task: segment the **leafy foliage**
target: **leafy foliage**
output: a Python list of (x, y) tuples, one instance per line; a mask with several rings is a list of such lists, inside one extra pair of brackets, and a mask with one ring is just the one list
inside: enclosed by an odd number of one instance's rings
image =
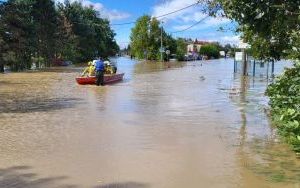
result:
[(147, 50), (152, 50), (150, 45), (149, 47), (149, 34), (151, 37), (151, 40), (157, 40), (153, 34), (151, 33), (151, 36), (149, 32), (150, 25), (149, 24), (151, 19), (150, 16), (146, 15), (141, 17), (137, 20), (137, 22), (135, 26), (132, 30), (130, 38), (131, 40), (131, 54), (139, 59), (141, 59), (145, 58), (147, 54)]
[(219, 49), (217, 45), (215, 44), (205, 44), (207, 45), (203, 45), (200, 49), (200, 55), (203, 55), (208, 56), (209, 59), (213, 58), (217, 59), (215, 58), (219, 58), (220, 54), (219, 53)]
[(255, 51), (254, 56), (259, 59), (273, 59), (277, 60), (286, 56), (285, 51), (293, 48), (293, 40), (292, 36), (293, 32), (299, 30), (299, 11), (300, 1), (289, 0), (285, 1), (261, 1), (239, 0), (204, 0), (207, 4), (207, 12), (213, 15), (223, 15), (235, 21), (239, 24), (237, 31), (242, 33), (242, 36), (245, 42), (249, 43)]
[[(144, 15), (138, 19), (136, 24), (134, 28), (132, 30), (130, 38), (131, 40), (131, 54), (137, 58), (139, 59), (143, 59), (154, 60), (160, 59), (160, 54), (159, 50), (161, 46), (161, 36), (162, 34), (163, 41), (163, 45), (166, 49), (170, 50), (171, 53), (176, 53), (176, 40), (170, 35), (166, 33), (162, 27), (160, 27), (160, 23), (158, 20), (147, 15)], [(164, 57), (165, 59), (165, 55), (164, 53)]]
[(109, 24), (109, 21), (100, 17), (99, 13), (90, 7), (85, 7), (80, 3), (76, 1), (72, 3), (65, 1), (65, 4), (59, 4), (56, 6), (53, 0), (29, 0), (25, 1), (17, 0), (10, 0), (0, 3), (0, 71), (3, 71), (3, 64), (10, 65), (12, 69), (16, 71), (30, 68), (33, 61), (45, 62), (45, 66), (50, 66), (53, 59), (58, 58), (70, 60), (77, 62), (85, 61), (96, 56), (100, 56), (107, 57), (115, 54), (120, 50), (114, 39), (115, 35)]
[(185, 59), (186, 49), (186, 43), (184, 39), (179, 38), (176, 42), (177, 47), (176, 50), (176, 56), (179, 61), (183, 61)]
[(21, 70), (26, 68), (30, 66), (27, 62), (30, 58), (31, 53), (37, 49), (33, 47), (34, 42), (33, 38), (34, 34), (34, 26), (30, 14), (32, 11), (31, 7), (32, 3), (31, 1), (24, 2), (12, 1), (8, 1), (7, 3), (1, 4), (0, 21), (0, 31), (1, 29), (0, 37), (2, 42), (0, 53), (0, 60), (3, 64), (7, 64), (11, 66), (13, 70)]
[(270, 104), (272, 109), (272, 113), (275, 121), (281, 134), (285, 137), (288, 142), (294, 146), (294, 150), (300, 153), (300, 64), (298, 61), (293, 68), (287, 69), (285, 71), (279, 78), (277, 78), (276, 82), (270, 85), (267, 91), (267, 94), (270, 98)]

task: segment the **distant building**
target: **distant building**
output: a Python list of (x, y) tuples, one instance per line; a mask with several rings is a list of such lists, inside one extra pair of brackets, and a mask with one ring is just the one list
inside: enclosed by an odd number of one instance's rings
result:
[(226, 55), (225, 51), (220, 51), (220, 55), (221, 57), (225, 57)]
[(209, 42), (203, 41), (198, 41), (197, 39), (194, 41), (188, 41), (187, 49), (187, 53), (199, 53), (200, 50), (203, 45), (208, 44), (209, 44)]

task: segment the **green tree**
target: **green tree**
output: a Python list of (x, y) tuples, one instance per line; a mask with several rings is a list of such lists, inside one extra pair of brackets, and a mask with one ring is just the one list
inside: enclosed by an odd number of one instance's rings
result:
[(216, 59), (219, 58), (220, 54), (219, 51), (219, 47), (215, 44), (205, 44), (207, 45), (203, 45), (200, 49), (200, 55), (203, 55), (208, 56), (209, 59), (214, 58)]
[(131, 54), (135, 57), (139, 59), (143, 59), (147, 53), (147, 52), (149, 45), (149, 24), (151, 19), (150, 16), (146, 15), (144, 15), (138, 19), (134, 28), (132, 29), (130, 38), (131, 40)]
[[(132, 29), (130, 38), (131, 40), (131, 54), (136, 57), (140, 59), (143, 59), (156, 60), (160, 59), (160, 54), (159, 50), (161, 46), (161, 41), (162, 39), (163, 47), (166, 49), (171, 51), (171, 53), (176, 53), (176, 41), (171, 35), (167, 34), (164, 30), (160, 25), (160, 23), (156, 18), (152, 18), (148, 15), (144, 15), (138, 19), (136, 24), (134, 28)], [(165, 60), (166, 55), (164, 52), (164, 57), (163, 57)]]
[(73, 31), (73, 26), (64, 13), (64, 5), (62, 4), (58, 4), (58, 9), (57, 7), (58, 15), (58, 26), (55, 34), (57, 39), (56, 46), (56, 50), (55, 57), (57, 58), (71, 60), (72, 62), (76, 62), (76, 61), (79, 57), (77, 51), (77, 47), (79, 43), (78, 36), (75, 35)]
[(11, 66), (12, 70), (22, 70), (31, 66), (30, 61), (30, 57), (34, 50), (33, 42), (34, 30), (34, 26), (33, 22), (31, 18), (31, 1), (16, 1), (12, 0), (6, 2), (1, 5), (1, 10), (0, 21), (1, 29), (0, 33), (1, 37), (1, 53), (0, 57), (2, 66), (6, 64)]
[(177, 43), (176, 39), (173, 38), (172, 35), (168, 34), (164, 32), (163, 33), (163, 40), (164, 38), (163, 45), (165, 46), (166, 50), (169, 50), (170, 52), (170, 54), (176, 54), (177, 50)]
[(154, 60), (156, 60), (159, 54), (160, 43), (161, 33), (160, 22), (155, 18), (153, 18), (153, 19), (149, 21), (149, 40), (147, 50), (147, 59)]
[(61, 58), (71, 60), (75, 62), (79, 62), (89, 60), (97, 56), (101, 56), (105, 57), (114, 55), (119, 52), (119, 47), (114, 39), (115, 33), (110, 27), (109, 21), (101, 18), (101, 14), (90, 7), (84, 7), (81, 3), (76, 1), (72, 3), (66, 0), (64, 4), (59, 3), (56, 7), (53, 0), (9, 0), (0, 4), (0, 72), (3, 72), (3, 68), (5, 64), (11, 66), (12, 70), (16, 71), (30, 68), (33, 62), (45, 62), (45, 66), (49, 66), (54, 58)]
[(51, 62), (51, 61), (55, 56), (56, 43), (55, 32), (57, 28), (58, 22), (57, 17), (57, 13), (55, 9), (55, 5), (53, 1), (51, 0), (34, 0), (34, 2), (32, 5), (32, 16), (34, 21), (36, 37), (35, 36), (37, 47), (37, 56), (40, 56), (46, 60), (46, 66), (50, 66)]
[(5, 14), (4, 13), (4, 6), (0, 1), (0, 46), (1, 46), (0, 51), (0, 73), (4, 73), (4, 63), (3, 59), (4, 49), (6, 48), (5, 46), (6, 44), (4, 40), (4, 36), (5, 32), (3, 23), (2, 19), (3, 17), (1, 15)]
[[(207, 6), (207, 10), (210, 14), (219, 15), (221, 14), (235, 21), (239, 24), (237, 31), (242, 33), (242, 37), (244, 41), (250, 44), (254, 50), (258, 52), (258, 53), (255, 53), (255, 57), (261, 59), (280, 59), (280, 57), (285, 56), (285, 51), (293, 48), (292, 32), (299, 30), (298, 24), (299, 22), (299, 10), (300, 2), (292, 0), (282, 1), (263, 1), (255, 2), (247, 0), (206, 0)], [(259, 53), (263, 47), (264, 53)]]
[(180, 38), (176, 40), (176, 56), (179, 61), (184, 61), (185, 56), (187, 47), (185, 40), (181, 38)]
[[(119, 51), (119, 47), (114, 39), (115, 35), (113, 31), (110, 27), (108, 20), (100, 18), (99, 13), (90, 7), (83, 7), (81, 3), (76, 1), (72, 3), (66, 1), (64, 5), (59, 5), (59, 12), (61, 16), (62, 20), (61, 22), (65, 24), (62, 26), (60, 32), (64, 33), (70, 29), (67, 28), (72, 27), (71, 31), (67, 32), (66, 38), (72, 45), (72, 47), (68, 57), (69, 58), (76, 62), (83, 62), (98, 56), (106, 57), (114, 55)], [(67, 44), (63, 49), (67, 50), (70, 49)]]

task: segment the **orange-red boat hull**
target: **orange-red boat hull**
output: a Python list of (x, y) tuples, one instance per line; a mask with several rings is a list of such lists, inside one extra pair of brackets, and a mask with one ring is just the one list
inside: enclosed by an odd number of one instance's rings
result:
[[(104, 76), (104, 84), (108, 84), (116, 82), (123, 80), (124, 73), (120, 73), (122, 74), (105, 75)], [(76, 80), (78, 84), (83, 85), (96, 84), (96, 77), (92, 76), (94, 77), (77, 77)]]

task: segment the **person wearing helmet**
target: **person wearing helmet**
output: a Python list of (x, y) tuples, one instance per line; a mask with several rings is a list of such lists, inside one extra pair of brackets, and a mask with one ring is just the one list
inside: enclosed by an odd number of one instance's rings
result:
[(104, 61), (105, 69), (105, 74), (112, 74), (111, 63), (108, 61)]
[(89, 77), (94, 76), (95, 76), (95, 69), (94, 62), (90, 61), (89, 63), (88, 61), (88, 68), (87, 66), (81, 75), (82, 77), (86, 75)]
[(105, 67), (105, 74), (115, 74), (117, 72), (117, 68), (115, 64), (110, 62), (111, 61), (104, 61)]

